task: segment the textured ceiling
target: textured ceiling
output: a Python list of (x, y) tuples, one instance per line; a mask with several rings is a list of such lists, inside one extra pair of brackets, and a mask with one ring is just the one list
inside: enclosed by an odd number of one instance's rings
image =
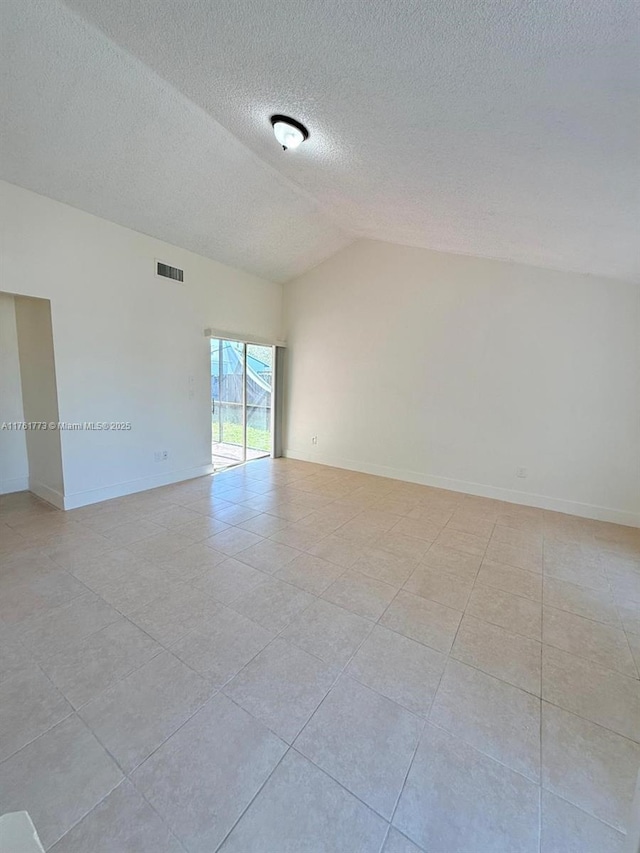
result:
[(1, 0), (1, 9), (0, 162), (1, 178), (160, 239), (276, 281), (290, 279), (352, 241), (306, 193), (247, 148), (210, 115), (62, 5), (50, 0)]
[[(53, 0), (2, 0), (14, 24), (8, 60), (12, 91), (2, 176), (127, 225), (272, 278), (285, 279), (334, 252), (356, 235), (442, 250), (640, 280), (639, 225), (640, 40), (635, 0), (447, 0), (168, 0), (68, 0), (66, 4), (103, 32), (84, 26)], [(294, 153), (278, 149), (267, 121), (272, 112), (290, 113), (308, 125), (312, 138)]]

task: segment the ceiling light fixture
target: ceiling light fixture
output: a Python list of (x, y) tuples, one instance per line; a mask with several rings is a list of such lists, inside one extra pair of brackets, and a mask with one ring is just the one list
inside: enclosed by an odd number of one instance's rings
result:
[(291, 149), (295, 149), (310, 136), (308, 131), (304, 125), (293, 119), (283, 115), (273, 115), (271, 118), (271, 123), (275, 137), (282, 146), (284, 150)]

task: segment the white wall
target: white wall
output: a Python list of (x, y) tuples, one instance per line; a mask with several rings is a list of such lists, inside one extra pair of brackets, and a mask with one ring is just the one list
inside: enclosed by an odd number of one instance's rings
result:
[[(1, 288), (6, 291), (50, 299), (61, 422), (108, 421), (132, 422), (131, 432), (68, 431), (61, 433), (66, 507), (72, 507), (207, 472), (211, 464), (210, 435), (209, 342), (202, 336), (205, 326), (269, 338), (280, 338), (282, 287), (167, 244), (6, 183), (0, 182)], [(185, 284), (154, 276), (154, 258), (185, 269)], [(161, 464), (153, 461), (156, 450), (169, 450), (169, 459)]]
[[(444, 254), (377, 242), (359, 241), (285, 287), (285, 335), (289, 343), (286, 441), (287, 455), (629, 524), (640, 524), (640, 287), (609, 280), (545, 270), (521, 265)], [(515, 477), (517, 466), (529, 470), (526, 480)], [(311, 435), (318, 435), (318, 447), (311, 446)]]
[[(47, 426), (59, 423), (58, 400), (51, 317), (50, 302), (44, 299), (16, 296), (15, 301), (15, 312), (24, 416), (27, 423)], [(25, 432), (29, 470), (29, 487), (31, 491), (57, 504), (64, 493), (64, 481), (62, 464), (60, 430), (36, 427)]]
[[(0, 292), (0, 423), (24, 421), (24, 416), (18, 352), (14, 297), (10, 294)], [(25, 432), (0, 428), (0, 494), (28, 489), (29, 468), (28, 464)]]

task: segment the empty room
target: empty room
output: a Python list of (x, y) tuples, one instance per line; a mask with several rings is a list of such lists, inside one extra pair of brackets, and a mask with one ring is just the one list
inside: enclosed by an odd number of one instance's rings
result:
[(154, 0), (0, 0), (0, 853), (640, 853), (640, 12), (632, 0), (446, 0)]

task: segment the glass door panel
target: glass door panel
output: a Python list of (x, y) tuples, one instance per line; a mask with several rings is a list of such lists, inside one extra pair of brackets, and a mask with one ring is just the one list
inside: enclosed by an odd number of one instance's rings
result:
[(215, 470), (245, 461), (245, 345), (241, 342), (216, 339), (211, 339), (211, 364), (212, 458)]
[(246, 351), (246, 460), (270, 456), (272, 449), (272, 400), (273, 378), (273, 347), (247, 344)]

